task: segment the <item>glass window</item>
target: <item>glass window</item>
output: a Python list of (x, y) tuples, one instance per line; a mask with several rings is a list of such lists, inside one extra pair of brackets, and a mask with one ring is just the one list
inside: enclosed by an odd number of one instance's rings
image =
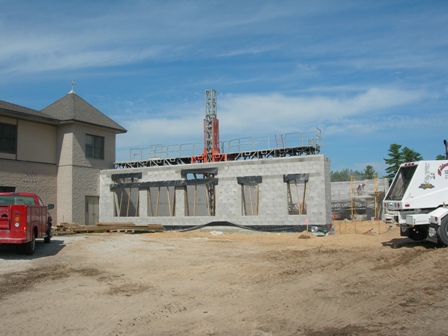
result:
[(396, 176), (390, 189), (388, 194), (385, 199), (388, 200), (402, 200), (402, 199), (417, 168), (417, 164), (413, 166), (401, 167), (400, 168)]
[(36, 205), (34, 198), (30, 196), (26, 196), (6, 195), (1, 195), (0, 198), (0, 204), (3, 205), (15, 205), (13, 204), (20, 205)]
[(14, 154), (16, 154), (17, 144), (17, 127), (16, 125), (0, 123), (0, 152)]
[(86, 134), (85, 150), (86, 156), (87, 158), (104, 159), (104, 137), (98, 136), (90, 135)]

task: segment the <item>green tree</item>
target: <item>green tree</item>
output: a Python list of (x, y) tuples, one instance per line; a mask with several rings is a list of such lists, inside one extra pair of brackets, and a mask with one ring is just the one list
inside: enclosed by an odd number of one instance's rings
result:
[(374, 166), (368, 165), (367, 165), (364, 170), (363, 175), (365, 179), (374, 179), (376, 172), (373, 167)]
[(403, 153), (399, 150), (401, 149), (401, 145), (397, 144), (391, 144), (390, 146), (388, 156), (390, 157), (384, 159), (385, 162), (388, 166), (385, 170), (387, 174), (386, 178), (392, 179), (395, 175), (399, 168), (399, 167), (403, 161)]
[(384, 170), (388, 173), (387, 178), (392, 179), (395, 175), (399, 168), (400, 164), (407, 162), (411, 162), (423, 160), (423, 158), (421, 154), (407, 147), (401, 149), (401, 145), (395, 144), (391, 144), (389, 150), (389, 158), (385, 159), (384, 160), (387, 165), (390, 165)]
[(344, 169), (341, 171), (332, 171), (331, 174), (331, 182), (335, 182), (350, 181), (351, 176), (360, 176), (362, 175), (359, 171), (350, 169)]
[(446, 155), (439, 154), (438, 156), (437, 154), (436, 160), (446, 160)]
[(404, 147), (402, 150), (402, 155), (403, 161), (402, 163), (408, 162), (412, 162), (419, 161), (423, 160), (423, 157), (418, 153), (413, 150), (409, 149), (408, 147)]

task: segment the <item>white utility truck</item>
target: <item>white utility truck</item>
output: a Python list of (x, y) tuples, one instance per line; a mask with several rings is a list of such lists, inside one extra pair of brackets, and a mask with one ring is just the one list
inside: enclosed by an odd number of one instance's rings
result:
[(436, 160), (432, 161), (421, 161), (409, 163), (405, 163), (400, 166), (384, 199), (384, 205), (385, 213), (383, 219), (386, 223), (396, 223), (400, 228), (401, 236), (406, 236), (416, 241), (425, 240), (448, 245), (448, 160)]

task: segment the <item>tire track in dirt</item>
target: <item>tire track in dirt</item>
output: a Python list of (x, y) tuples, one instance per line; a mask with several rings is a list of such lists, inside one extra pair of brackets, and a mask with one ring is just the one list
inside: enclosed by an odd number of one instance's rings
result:
[[(286, 250), (278, 251), (274, 254), (268, 253), (261, 257), (274, 260), (275, 264), (270, 270), (269, 275), (254, 271), (256, 275), (245, 282), (249, 284), (265, 284), (266, 289), (272, 283), (294, 283), (299, 286), (305, 291), (314, 287), (314, 293), (307, 296), (311, 302), (313, 297), (319, 297), (319, 304), (313, 306), (313, 312), (309, 320), (309, 325), (321, 325), (324, 329), (331, 326), (341, 328), (350, 324), (359, 325), (369, 324), (373, 320), (378, 320), (379, 326), (382, 317), (410, 301), (414, 307), (422, 307), (428, 304), (428, 300), (422, 300), (408, 293), (407, 288), (397, 291), (395, 284), (401, 281), (420, 276), (411, 274), (431, 274), (435, 264), (427, 261), (427, 250), (421, 249), (398, 251), (392, 256), (385, 258), (381, 249), (366, 250), (360, 249), (335, 250), (321, 247), (304, 251)], [(310, 274), (317, 274), (315, 272), (324, 274), (333, 279), (333, 288), (321, 288), (319, 283), (310, 278)], [(413, 321), (417, 324), (422, 324), (423, 320), (415, 316)], [(358, 297), (358, 302), (354, 302), (354, 297)], [(353, 298), (345, 300), (348, 295)]]
[[(92, 235), (65, 248), (59, 254), (47, 259), (43, 258), (24, 263), (14, 272), (0, 273), (0, 285), (11, 285), (19, 280), (29, 284), (30, 271), (42, 265), (47, 274), (36, 275), (37, 283), (46, 286), (36, 286), (31, 290), (19, 288), (11, 294), (4, 295), (5, 304), (15, 304), (12, 310), (5, 307), (1, 310), (5, 320), (13, 322), (4, 324), (5, 333), (29, 334), (33, 333), (117, 335), (121, 334), (156, 335), (188, 334), (195, 335), (308, 335), (312, 336), (349, 335), (444, 335), (444, 321), (448, 304), (447, 267), (448, 249), (433, 249), (424, 245), (401, 243), (392, 248), (392, 242), (402, 241), (390, 232), (384, 236), (337, 236), (304, 240), (292, 235), (224, 235), (218, 240), (203, 233), (196, 235), (175, 233), (172, 238), (169, 233), (143, 236), (115, 235)], [(40, 325), (25, 322), (36, 318), (43, 313), (50, 318)], [(51, 294), (53, 305), (40, 307)], [(19, 328), (13, 324), (23, 320)]]
[[(357, 271), (346, 274), (338, 280), (335, 275), (335, 283), (342, 282), (353, 291), (355, 296), (359, 298), (358, 302), (353, 303), (353, 300), (347, 300), (351, 305), (344, 304), (342, 299), (337, 302), (339, 309), (337, 313), (331, 315), (332, 311), (329, 307), (333, 304), (333, 298), (328, 304), (321, 300), (321, 306), (319, 312), (311, 322), (316, 324), (319, 320), (321, 327), (326, 328), (332, 326), (341, 328), (345, 325), (371, 325), (372, 321), (381, 326), (381, 318), (407, 307), (412, 309), (411, 313), (425, 309), (428, 305), (437, 300), (428, 286), (415, 286), (416, 282), (422, 284), (421, 280), (426, 278), (428, 284), (434, 279), (433, 275), (434, 265), (430, 260), (430, 251), (424, 250), (401, 251), (390, 256), (385, 261), (381, 251), (368, 251), (366, 255), (361, 253), (363, 261), (368, 259), (369, 263), (353, 264)], [(413, 314), (412, 325), (424, 325), (426, 317), (419, 314)], [(416, 293), (423, 291), (429, 295), (421, 296), (413, 292), (409, 292), (409, 288), (413, 288)], [(351, 277), (365, 273), (365, 276), (361, 276), (358, 281), (351, 281)], [(397, 288), (396, 283), (401, 283), (403, 286)], [(345, 297), (348, 292), (343, 292)]]

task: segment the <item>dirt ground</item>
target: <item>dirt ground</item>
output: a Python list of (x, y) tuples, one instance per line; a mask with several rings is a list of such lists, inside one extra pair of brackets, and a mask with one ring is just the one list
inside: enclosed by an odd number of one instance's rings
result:
[(30, 258), (9, 247), (0, 247), (0, 310), (2, 335), (306, 335), (314, 336), (339, 335), (446, 335), (446, 313), (448, 306), (448, 249), (425, 243), (418, 243), (399, 237), (398, 229), (381, 222), (356, 223), (348, 222), (335, 223), (338, 232), (335, 236), (303, 238), (302, 234), (248, 233), (215, 230), (203, 232), (135, 234), (109, 233), (55, 236), (50, 245), (38, 241), (36, 254)]

